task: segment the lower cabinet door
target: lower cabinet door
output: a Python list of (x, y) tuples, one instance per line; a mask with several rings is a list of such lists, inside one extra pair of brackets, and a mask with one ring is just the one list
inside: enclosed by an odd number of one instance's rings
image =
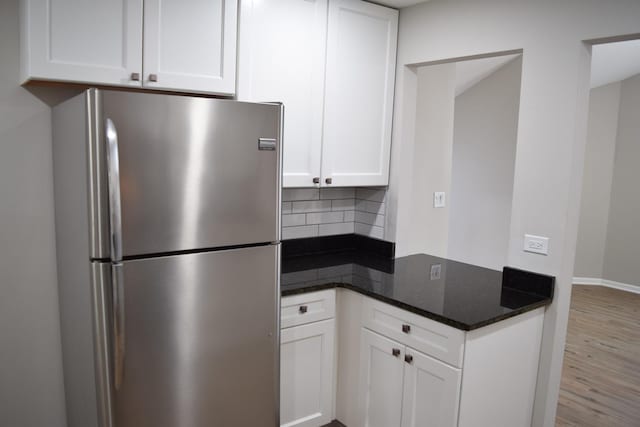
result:
[(401, 422), (402, 408), (404, 355), (405, 347), (395, 341), (389, 339), (363, 328), (361, 338), (361, 366), (358, 391), (359, 405), (359, 419), (358, 426), (352, 427), (399, 427)]
[(281, 330), (280, 417), (281, 427), (319, 427), (331, 422), (334, 396), (333, 390), (334, 378), (334, 319), (312, 323), (293, 327)]
[(402, 410), (402, 422), (401, 427), (453, 427), (457, 425), (460, 386), (461, 380), (461, 370), (448, 365), (407, 347), (406, 354), (406, 360), (404, 372), (404, 386)]

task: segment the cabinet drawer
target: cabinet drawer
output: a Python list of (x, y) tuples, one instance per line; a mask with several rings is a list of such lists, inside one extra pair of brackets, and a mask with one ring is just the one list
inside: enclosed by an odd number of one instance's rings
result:
[(335, 289), (285, 297), (281, 299), (281, 328), (285, 328), (331, 318), (335, 317)]
[(366, 297), (363, 302), (363, 325), (372, 330), (402, 343), (426, 354), (456, 367), (462, 367), (465, 332), (426, 318)]

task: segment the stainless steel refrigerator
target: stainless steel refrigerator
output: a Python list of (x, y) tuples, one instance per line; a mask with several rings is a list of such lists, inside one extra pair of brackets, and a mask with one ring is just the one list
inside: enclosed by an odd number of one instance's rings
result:
[(65, 390), (69, 427), (256, 427), (278, 426), (279, 388), (279, 260), (280, 146), (283, 112), (280, 104), (255, 104), (207, 98), (91, 89), (53, 108), (54, 173), (58, 270)]

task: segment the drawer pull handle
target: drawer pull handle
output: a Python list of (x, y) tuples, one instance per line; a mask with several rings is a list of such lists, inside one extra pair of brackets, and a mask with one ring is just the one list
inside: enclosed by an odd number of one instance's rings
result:
[(406, 324), (403, 324), (402, 327), (402, 332), (407, 334), (410, 333), (411, 328), (410, 325)]
[(405, 362), (409, 363), (410, 365), (413, 361), (413, 356), (411, 355), (405, 355)]
[(304, 314), (307, 313), (308, 309), (309, 308), (305, 305), (303, 305), (299, 307), (299, 312), (300, 314)]
[(396, 348), (393, 348), (392, 351), (392, 355), (396, 357), (399, 357), (400, 355), (400, 351), (401, 353), (400, 349)]
[(313, 179), (313, 183), (315, 184), (319, 184), (320, 182), (320, 177), (314, 177)]

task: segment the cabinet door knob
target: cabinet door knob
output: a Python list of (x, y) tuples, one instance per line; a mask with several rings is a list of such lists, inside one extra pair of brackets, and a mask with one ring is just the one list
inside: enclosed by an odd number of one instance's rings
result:
[(308, 309), (309, 308), (305, 305), (303, 305), (299, 307), (299, 312), (300, 314), (304, 314), (307, 313)]
[(414, 356), (406, 354), (408, 355), (405, 355), (405, 362), (409, 363), (410, 365), (413, 361), (413, 357)]
[(330, 178), (326, 178), (325, 181), (326, 184), (332, 184), (332, 178), (328, 177)]
[(396, 357), (399, 357), (400, 355), (400, 351), (401, 353), (400, 349), (396, 348), (393, 348), (392, 351), (392, 355)]
[(132, 73), (131, 74), (130, 79), (133, 81), (139, 81), (140, 79), (140, 73), (134, 72)]
[(406, 324), (403, 324), (402, 327), (402, 332), (409, 334), (411, 329), (410, 325)]
[(157, 74), (149, 74), (149, 81), (153, 82), (157, 82), (158, 81), (158, 77)]
[(314, 177), (313, 179), (313, 183), (315, 184), (319, 184), (320, 182), (320, 178), (318, 177)]

